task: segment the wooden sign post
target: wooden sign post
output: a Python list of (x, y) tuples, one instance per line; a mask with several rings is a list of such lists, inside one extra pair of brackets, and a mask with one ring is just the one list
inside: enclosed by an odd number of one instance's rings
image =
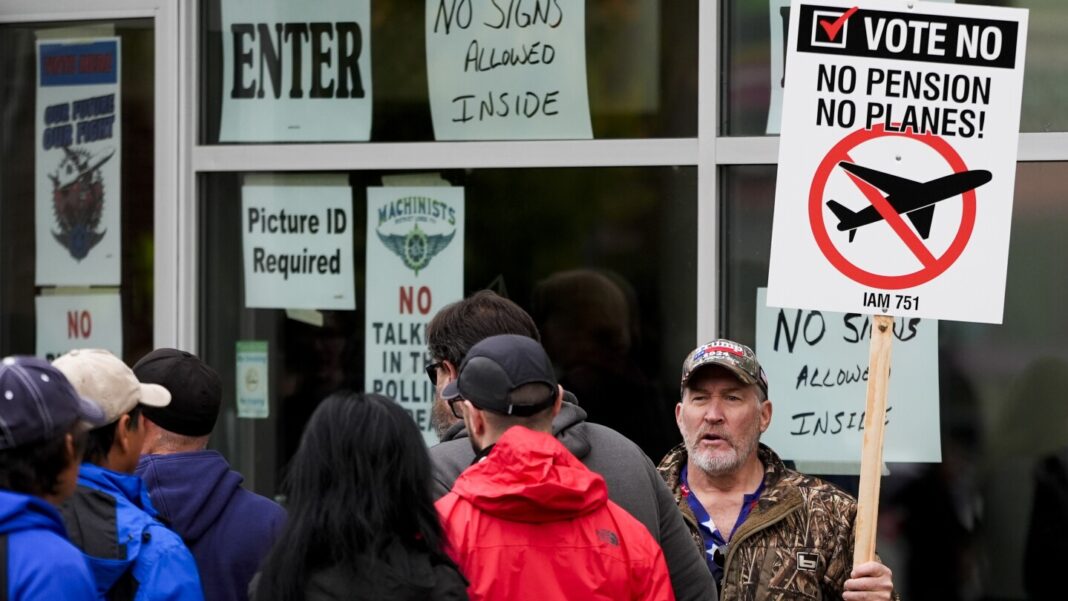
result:
[(854, 566), (874, 559), (880, 488), (886, 406), (893, 336), (893, 320), (891, 316), (878, 315), (873, 317), (870, 344), (868, 381), (858, 501), (855, 529)]

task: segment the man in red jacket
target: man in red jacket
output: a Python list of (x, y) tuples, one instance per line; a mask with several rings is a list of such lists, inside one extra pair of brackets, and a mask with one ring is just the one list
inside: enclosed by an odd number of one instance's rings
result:
[(456, 481), (450, 493), (436, 503), (450, 546), (450, 553), (470, 583), (468, 593), (472, 601), (526, 599), (544, 601), (562, 599), (674, 601), (674, 596), (661, 550), (641, 523), (608, 499), (604, 478), (590, 471), (550, 434), (552, 419), (559, 412), (564, 391), (557, 385), (550, 359), (537, 341), (522, 336), (506, 335), (487, 338), (470, 349), (460, 367), (458, 379), (446, 386), (443, 395), (453, 412), (464, 421), (477, 457), (474, 462)]

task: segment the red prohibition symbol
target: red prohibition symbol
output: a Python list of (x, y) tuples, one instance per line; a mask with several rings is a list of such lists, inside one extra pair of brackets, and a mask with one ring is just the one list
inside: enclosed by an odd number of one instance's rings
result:
[(920, 135), (908, 130), (903, 132), (887, 131), (881, 123), (870, 130), (858, 130), (848, 135), (832, 147), (815, 172), (809, 194), (809, 217), (813, 234), (820, 250), (837, 270), (857, 283), (879, 289), (900, 289), (911, 288), (929, 282), (943, 273), (960, 257), (967, 245), (973, 231), (976, 217), (976, 197), (974, 189), (962, 193), (962, 216), (959, 228), (952, 242), (941, 256), (936, 257), (928, 250), (920, 238), (872, 186), (862, 190), (904, 244), (914, 253), (923, 266), (915, 272), (896, 275), (886, 275), (873, 273), (855, 265), (842, 255), (831, 240), (824, 219), (824, 193), (829, 176), (841, 161), (855, 163), (848, 152), (863, 143), (877, 138), (890, 136), (905, 137), (926, 145), (938, 152), (956, 174), (968, 171), (962, 158), (947, 141), (930, 133)]

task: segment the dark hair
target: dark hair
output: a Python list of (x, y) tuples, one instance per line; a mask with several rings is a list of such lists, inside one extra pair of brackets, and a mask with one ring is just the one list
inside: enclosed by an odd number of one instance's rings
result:
[[(99, 465), (106, 461), (108, 455), (114, 443), (115, 435), (120, 418), (108, 424), (89, 431), (84, 457), (84, 461)], [(125, 414), (130, 416), (130, 430), (137, 430), (139, 423), (138, 418), (141, 414), (141, 405), (139, 404)]]
[(289, 502), (287, 523), (263, 565), (256, 599), (303, 600), (307, 580), (314, 571), (340, 565), (358, 572), (379, 555), (394, 540), (410, 549), (427, 551), (434, 563), (451, 563), (444, 551), (444, 536), (430, 493), (431, 471), (429, 455), (417, 426), (405, 410), (386, 396), (339, 391), (326, 398), (311, 416), (289, 468), (284, 487)]
[[(0, 489), (41, 497), (58, 493), (59, 475), (73, 462), (77, 462), (85, 441), (85, 433), (77, 432), (74, 423), (66, 430), (50, 439), (27, 444), (9, 449), (0, 450)], [(69, 456), (66, 447), (66, 434), (74, 434), (74, 457)]]
[(497, 335), (512, 334), (526, 336), (540, 342), (540, 335), (532, 318), (521, 307), (489, 290), (482, 290), (465, 299), (443, 307), (428, 324), (426, 332), (427, 342), (431, 356), (438, 360), (446, 360), (458, 367), (472, 346), (486, 338)]

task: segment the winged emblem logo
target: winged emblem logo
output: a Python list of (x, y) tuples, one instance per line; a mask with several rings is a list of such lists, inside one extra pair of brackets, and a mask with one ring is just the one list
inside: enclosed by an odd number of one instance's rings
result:
[(111, 148), (95, 155), (82, 148), (63, 147), (64, 157), (58, 165), (56, 171), (48, 175), (53, 185), (52, 196), (55, 221), (58, 231), (52, 231), (53, 237), (79, 262), (87, 256), (90, 250), (98, 244), (108, 231), (97, 231), (103, 215), (105, 189), (100, 167), (112, 157), (115, 151)]
[(405, 266), (413, 270), (417, 276), (420, 270), (425, 269), (432, 259), (449, 245), (455, 236), (455, 230), (447, 234), (433, 234), (429, 235), (422, 231), (416, 223), (412, 230), (403, 235), (395, 234), (384, 234), (380, 231), (376, 230), (377, 235), (384, 245), (401, 258)]

